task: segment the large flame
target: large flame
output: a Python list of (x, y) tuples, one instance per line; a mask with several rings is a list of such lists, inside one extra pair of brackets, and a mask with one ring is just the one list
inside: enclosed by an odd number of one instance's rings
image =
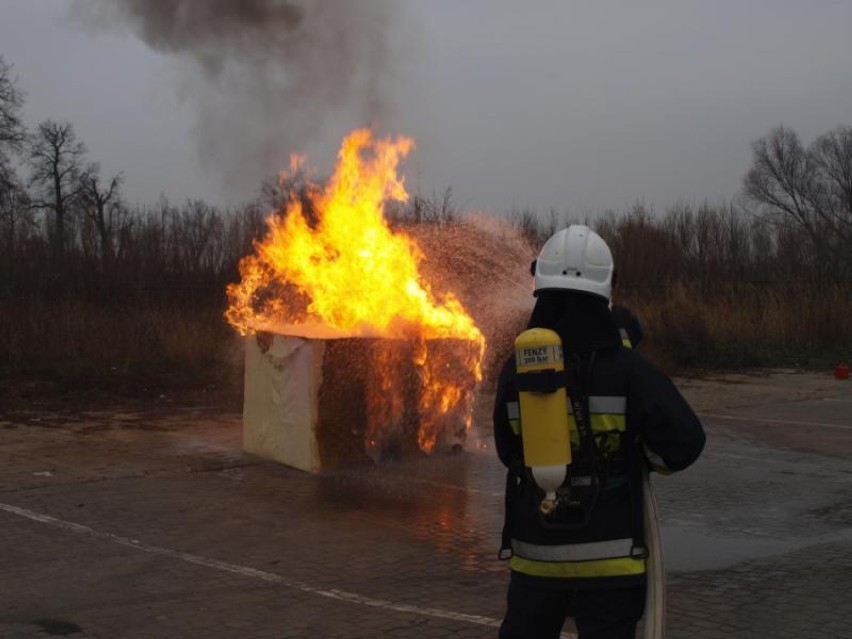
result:
[[(344, 140), (333, 176), (322, 190), (312, 184), (300, 197), (292, 197), (285, 212), (275, 212), (267, 218), (268, 235), (255, 245), (256, 252), (240, 261), (241, 283), (228, 286), (230, 305), (225, 317), (243, 336), (261, 330), (318, 337), (367, 336), (413, 340), (412, 359), (419, 372), (421, 390), (418, 441), (421, 449), (429, 453), (448, 427), (447, 415), (464, 415), (464, 429), (470, 427), (473, 385), (481, 380), (485, 339), (454, 293), (434, 290), (421, 276), (419, 266), (424, 256), (413, 239), (388, 227), (383, 208), (388, 200), (406, 201), (408, 197), (396, 167), (414, 145), (410, 138), (374, 140), (369, 129), (355, 130)], [(384, 392), (393, 387), (395, 370), (388, 358), (376, 355), (375, 369), (382, 378), (378, 383)], [(448, 340), (462, 347), (449, 349), (434, 342)], [(381, 410), (394, 413), (392, 400)], [(372, 441), (378, 433), (367, 433)], [(297, 161), (290, 169), (300, 169)]]

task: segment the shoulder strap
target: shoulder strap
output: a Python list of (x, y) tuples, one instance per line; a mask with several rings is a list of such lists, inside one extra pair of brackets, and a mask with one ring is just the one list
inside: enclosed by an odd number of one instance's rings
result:
[(631, 550), (631, 556), (638, 557), (648, 557), (648, 552), (645, 536), (644, 521), (644, 498), (643, 475), (646, 471), (644, 467), (644, 460), (638, 445), (636, 434), (628, 422), (628, 429), (623, 444), (626, 461), (631, 512), (631, 526), (633, 542)]
[(497, 556), (501, 560), (506, 560), (510, 559), (513, 553), (511, 544), (513, 523), (515, 518), (515, 508), (520, 495), (520, 484), (521, 476), (514, 464), (507, 469), (504, 499), (504, 522), (501, 537), (501, 546)]
[(580, 439), (581, 448), (588, 459), (597, 459), (598, 453), (597, 445), (591, 426), (589, 399), (591, 383), (591, 376), (595, 360), (595, 354), (594, 350), (588, 357), (572, 354), (570, 363), (567, 388), (575, 423)]

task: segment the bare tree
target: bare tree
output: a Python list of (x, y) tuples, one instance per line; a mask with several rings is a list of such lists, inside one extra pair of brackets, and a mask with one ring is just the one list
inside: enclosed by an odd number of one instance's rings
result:
[(48, 120), (39, 125), (36, 132), (30, 137), (27, 153), (29, 165), (31, 169), (30, 186), (34, 188), (34, 205), (39, 208), (52, 211), (54, 215), (54, 222), (50, 237), (54, 256), (60, 264), (64, 257), (66, 246), (66, 222), (73, 205), (82, 192), (83, 186), (84, 161), (86, 150), (84, 143), (77, 139), (71, 123)]
[(4, 155), (7, 150), (20, 151), (26, 137), (21, 118), (21, 111), (24, 101), (24, 97), (17, 85), (17, 80), (12, 75), (12, 69), (0, 55), (0, 158)]
[(804, 147), (795, 132), (784, 127), (778, 127), (762, 138), (753, 143), (753, 163), (743, 182), (747, 197), (768, 213), (783, 222), (792, 221), (806, 233), (819, 251), (849, 245), (852, 240), (852, 127), (840, 127), (817, 138), (810, 147)]
[[(26, 191), (13, 171), (4, 174), (0, 166), (0, 231), (2, 238), (0, 253), (2, 257), (2, 267), (7, 275), (16, 271), (18, 266), (17, 253), (18, 246), (34, 232), (35, 226)], [(2, 284), (11, 284), (11, 279), (3, 278)]]
[(544, 237), (548, 238), (554, 235), (556, 232), (565, 227), (561, 220), (559, 213), (555, 207), (550, 207), (547, 215), (546, 222), (544, 226)]
[(629, 212), (609, 219), (605, 227), (599, 228), (611, 248), (618, 270), (619, 287), (623, 291), (640, 290), (644, 292), (664, 290), (667, 285), (676, 280), (682, 268), (683, 259), (679, 248), (663, 224), (658, 221), (652, 210), (646, 208), (644, 204), (637, 202)]
[(223, 221), (217, 209), (201, 200), (189, 200), (183, 207), (177, 220), (178, 224), (175, 229), (178, 242), (181, 268), (182, 274), (199, 279), (203, 273), (214, 272), (221, 267), (221, 255), (219, 239), (223, 232)]
[(80, 178), (81, 198), (84, 213), (94, 225), (98, 235), (102, 268), (106, 275), (114, 258), (114, 244), (113, 239), (116, 233), (120, 232), (125, 219), (120, 200), (120, 188), (123, 181), (123, 174), (119, 172), (102, 185), (100, 175), (100, 167), (96, 164), (91, 164)]
[(809, 150), (816, 169), (817, 179), (820, 189), (817, 195), (818, 201), (818, 212), (830, 225), (835, 227), (847, 245), (852, 235), (852, 127), (841, 126), (817, 138)]
[(456, 206), (453, 201), (453, 191), (452, 187), (446, 187), (441, 195), (439, 204), (436, 208), (437, 219), (433, 220), (434, 223), (441, 224), (448, 224), (453, 222), (457, 219), (459, 214)]
[(540, 222), (534, 210), (528, 207), (523, 208), (513, 207), (508, 216), (508, 220), (511, 226), (519, 230), (531, 245), (539, 249), (548, 238), (544, 236), (544, 232), (541, 227)]
[[(15, 236), (17, 216), (26, 213), (26, 209), (22, 209), (24, 192), (10, 160), (10, 155), (19, 153), (26, 138), (26, 133), (20, 117), (24, 99), (12, 74), (12, 67), (0, 55), (0, 212), (6, 225), (7, 237), (12, 243)], [(9, 243), (8, 254), (12, 252), (13, 244)]]

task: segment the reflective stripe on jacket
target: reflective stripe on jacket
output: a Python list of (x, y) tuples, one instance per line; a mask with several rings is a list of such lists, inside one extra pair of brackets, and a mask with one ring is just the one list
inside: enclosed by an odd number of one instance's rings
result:
[(536, 545), (513, 539), (510, 567), (515, 571), (536, 577), (584, 579), (606, 577), (621, 577), (639, 575), (645, 573), (645, 559), (640, 557), (632, 557), (633, 538), (625, 538), (598, 542), (556, 545)]

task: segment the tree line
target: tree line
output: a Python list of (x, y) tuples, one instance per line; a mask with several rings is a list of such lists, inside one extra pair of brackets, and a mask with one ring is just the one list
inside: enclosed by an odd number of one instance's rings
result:
[[(240, 207), (225, 210), (198, 199), (177, 204), (162, 198), (152, 204), (132, 207), (123, 200), (123, 173), (104, 173), (68, 121), (47, 120), (28, 130), (24, 125), (25, 99), (11, 68), (0, 56), (0, 362), (18, 364), (38, 358), (32, 350), (45, 343), (43, 358), (85, 358), (99, 362), (132, 361), (170, 351), (169, 360), (208, 361), (229, 331), (221, 319), (225, 285), (239, 278), (238, 263), (265, 230), (264, 217), (294, 197), (302, 199), (308, 216), (312, 215), (306, 189), (298, 176), (285, 185), (271, 179), (261, 184), (256, 199)], [(687, 353), (700, 346), (698, 355), (679, 358), (679, 364), (711, 358), (718, 354), (743, 352), (736, 335), (748, 333), (756, 323), (763, 331), (761, 354), (776, 348), (767, 339), (794, 342), (800, 351), (827, 352), (837, 344), (852, 347), (852, 331), (849, 327), (852, 262), (847, 256), (852, 238), (852, 127), (840, 126), (805, 145), (791, 128), (778, 127), (752, 143), (752, 164), (743, 179), (742, 198), (724, 204), (680, 204), (660, 213), (641, 205), (580, 220), (556, 211), (513, 210), (506, 218), (534, 249), (559, 228), (576, 221), (588, 222), (612, 245), (619, 273), (618, 295), (642, 310), (661, 351)], [(392, 225), (453, 225), (462, 218), (449, 189), (432, 197), (414, 196), (409, 203), (388, 210)], [(198, 330), (197, 348), (172, 346), (176, 324), (197, 322), (214, 323), (217, 331)], [(92, 323), (134, 339), (101, 341), (86, 335)], [(144, 316), (145, 327), (128, 324)], [(193, 342), (188, 327), (183, 341)]]

